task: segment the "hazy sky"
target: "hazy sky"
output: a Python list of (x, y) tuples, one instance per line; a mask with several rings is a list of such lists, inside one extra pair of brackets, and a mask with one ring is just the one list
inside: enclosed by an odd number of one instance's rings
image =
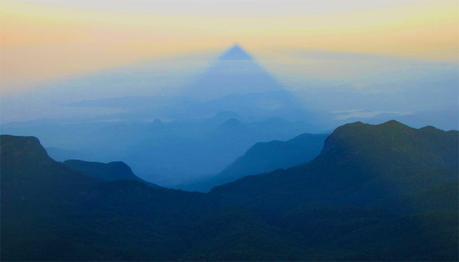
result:
[(280, 50), (316, 50), (398, 56), (427, 60), (457, 62), (459, 49), (459, 5), (457, 0), (326, 0), (322, 1), (300, 0), (144, 0), (117, 1), (113, 0), (52, 0), (4, 1), (0, 2), (1, 77), (0, 82), (0, 94), (35, 87), (52, 80), (66, 78), (151, 59), (192, 53), (222, 50), (236, 42), (255, 52), (268, 54)]

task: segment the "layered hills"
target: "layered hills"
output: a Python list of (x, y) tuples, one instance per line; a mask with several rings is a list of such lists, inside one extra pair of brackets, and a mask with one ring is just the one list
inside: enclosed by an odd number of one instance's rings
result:
[[(148, 92), (132, 96), (128, 94), (114, 98), (113, 89), (105, 89), (102, 83), (94, 82), (87, 94), (94, 100), (85, 100), (65, 105), (65, 109), (92, 112), (79, 117), (55, 118), (15, 123), (2, 123), (1, 134), (32, 135), (39, 137), (52, 156), (59, 160), (80, 159), (96, 162), (108, 162), (116, 160), (128, 163), (139, 177), (148, 181), (171, 187), (196, 181), (219, 172), (258, 141), (285, 140), (310, 130), (317, 131), (311, 127), (318, 123), (318, 119), (306, 113), (303, 103), (299, 102), (296, 96), (286, 88), (251, 54), (239, 45), (235, 45), (215, 57), (208, 65), (182, 84), (173, 95), (147, 96)], [(71, 100), (67, 95), (79, 89), (62, 87), (59, 92), (62, 98), (50, 91), (39, 100), (47, 101), (51, 96), (58, 105), (71, 101), (80, 96), (76, 93)], [(122, 81), (118, 84), (127, 88), (147, 81), (153, 90), (159, 83), (135, 78)], [(102, 98), (91, 97), (91, 92), (101, 94)]]
[(458, 230), (458, 131), (445, 131), (430, 127), (415, 129), (394, 121), (378, 125), (354, 123), (338, 127), (325, 141), (324, 148), (314, 160), (294, 167), (242, 178), (231, 183), (217, 187), (207, 194), (193, 193), (150, 186), (135, 180), (123, 180), (109, 181), (70, 169), (64, 164), (51, 159), (35, 137), (0, 136), (1, 219), (2, 260), (278, 260), (425, 260), (446, 261), (457, 260)]

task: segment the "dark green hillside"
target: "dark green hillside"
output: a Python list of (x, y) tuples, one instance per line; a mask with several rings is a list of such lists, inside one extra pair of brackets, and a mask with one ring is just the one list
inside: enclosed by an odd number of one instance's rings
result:
[(353, 261), (357, 260), (388, 261), (456, 261), (458, 257), (458, 146), (459, 132), (438, 130), (432, 127), (414, 129), (394, 121), (379, 125), (353, 123), (338, 128), (327, 138), (321, 154), (308, 164), (260, 175), (250, 176), (219, 187), (207, 194), (187, 192), (151, 186), (141, 181), (131, 180), (106, 181), (71, 170), (65, 165), (50, 159), (36, 138), (26, 137), (0, 136), (1, 154), (0, 170), (1, 182), (1, 260), (114, 260), (121, 261), (208, 260), (250, 260)]
[[(35, 137), (0, 136), (1, 146), (1, 252), (2, 260), (137, 260), (175, 260), (187, 258), (213, 257), (241, 259), (251, 257), (262, 257), (269, 252), (271, 257), (286, 257), (288, 252), (281, 247), (288, 247), (292, 242), (287, 243), (278, 233), (274, 239), (265, 238), (259, 232), (271, 236), (272, 226), (261, 223), (247, 211), (236, 208), (222, 207), (217, 199), (209, 198), (206, 194), (185, 192), (152, 186), (141, 181), (130, 180), (106, 182), (104, 179), (98, 180), (70, 170), (67, 166), (51, 159)], [(210, 242), (220, 243), (209, 252), (204, 250)], [(263, 243), (246, 248), (255, 241)]]
[[(457, 148), (459, 135), (457, 131), (451, 131), (447, 132), (432, 128), (414, 129), (394, 121), (375, 126), (359, 123), (350, 124), (337, 128), (327, 139), (320, 155), (313, 161), (305, 165), (283, 170), (260, 176), (251, 176), (217, 188), (211, 193), (225, 196), (235, 199), (240, 198), (249, 199), (248, 205), (252, 203), (259, 207), (257, 200), (271, 199), (278, 202), (278, 207), (286, 208), (294, 202), (301, 203), (317, 200), (363, 205), (388, 204), (384, 199), (407, 197), (414, 201), (416, 196), (420, 196), (425, 192), (437, 187), (446, 186), (451, 183), (457, 182), (458, 158)], [(411, 203), (397, 203), (405, 206)], [(271, 202), (267, 206), (272, 207)]]
[(64, 165), (51, 159), (35, 137), (18, 137), (3, 135), (0, 138), (0, 153), (1, 211), (1, 248), (2, 260), (13, 258), (20, 260), (35, 258), (47, 258), (48, 246), (53, 243), (53, 250), (60, 250), (64, 252), (72, 252), (68, 247), (68, 241), (60, 236), (60, 228), (72, 228), (73, 226), (67, 222), (66, 215), (74, 208), (76, 203), (95, 182), (94, 180), (67, 169)]
[(303, 232), (305, 244), (320, 258), (329, 259), (383, 259), (398, 260), (402, 258), (417, 259), (456, 259), (458, 239), (458, 131), (447, 132), (429, 127), (416, 130), (393, 120), (377, 126), (360, 123), (349, 124), (338, 128), (327, 138), (322, 154), (313, 161), (305, 165), (264, 175), (248, 177), (217, 188), (210, 193), (219, 195), (232, 205), (241, 206), (255, 210), (267, 218), (288, 228), (293, 232)]

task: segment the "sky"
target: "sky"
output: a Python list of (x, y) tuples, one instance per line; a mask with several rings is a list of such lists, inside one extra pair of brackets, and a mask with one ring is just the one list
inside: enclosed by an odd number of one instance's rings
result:
[(266, 0), (137, 0), (125, 1), (103, 0), (39, 0), (17, 1), (0, 0), (0, 72), (0, 94), (8, 94), (41, 87), (45, 83), (92, 73), (135, 63), (202, 52), (218, 52), (237, 42), (251, 51), (266, 56), (281, 51), (304, 52), (314, 50), (333, 52), (365, 54), (400, 57), (439, 62), (459, 62), (459, 2), (454, 0), (358, 0), (338, 1), (286, 0), (282, 1)]

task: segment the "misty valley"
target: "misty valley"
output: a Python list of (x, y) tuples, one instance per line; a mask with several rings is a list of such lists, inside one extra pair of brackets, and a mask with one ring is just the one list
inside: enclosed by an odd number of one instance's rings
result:
[[(459, 241), (459, 111), (457, 105), (457, 73), (454, 69), (409, 62), (417, 70), (446, 72), (430, 83), (418, 76), (415, 83), (395, 78), (400, 85), (410, 83), (413, 87), (402, 91), (394, 89), (386, 93), (376, 85), (373, 93), (346, 90), (320, 81), (305, 83), (314, 87), (303, 93), (290, 89), (241, 46), (237, 44), (216, 56), (191, 79), (187, 79), (172, 93), (155, 94), (133, 87), (135, 80), (147, 76), (143, 84), (147, 89), (156, 84), (148, 79), (153, 71), (143, 69), (124, 75), (116, 71), (70, 80), (60, 88), (51, 87), (26, 94), (15, 95), (1, 105), (2, 115), (0, 142), (1, 261), (354, 261), (457, 261)], [(376, 58), (317, 53), (313, 57), (330, 61), (371, 60)], [(389, 59), (381, 62), (384, 66), (397, 63)]]

